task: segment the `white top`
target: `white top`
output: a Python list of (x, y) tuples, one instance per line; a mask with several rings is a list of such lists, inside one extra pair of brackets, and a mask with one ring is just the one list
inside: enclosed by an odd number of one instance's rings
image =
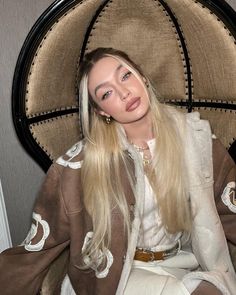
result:
[[(145, 188), (144, 209), (142, 218), (137, 247), (144, 248), (154, 251), (163, 251), (172, 248), (182, 236), (182, 232), (171, 234), (167, 232), (162, 224), (160, 215), (158, 211), (158, 204), (147, 176), (145, 174)], [(143, 292), (139, 286), (137, 286), (137, 278), (135, 279), (135, 283), (132, 283), (132, 277), (140, 273), (142, 279), (144, 279), (143, 272), (134, 273), (134, 269), (148, 270), (147, 274), (154, 274), (161, 275), (163, 281), (163, 274), (167, 275), (168, 279), (173, 278), (179, 278), (179, 279), (190, 271), (198, 266), (196, 259), (193, 254), (187, 253), (181, 250), (182, 254), (178, 257), (174, 257), (168, 261), (157, 261), (146, 263), (138, 261), (134, 261), (130, 278), (126, 290), (125, 295), (134, 294), (134, 289), (136, 294), (138, 290)], [(182, 279), (175, 284), (173, 284), (174, 288), (172, 291), (176, 294), (187, 295), (192, 293), (202, 280), (200, 279), (190, 279), (183, 284)], [(163, 290), (159, 293), (157, 289), (158, 285), (157, 281), (158, 277), (154, 276), (153, 279), (153, 286), (150, 282), (150, 291), (145, 284), (145, 291), (149, 294), (163, 294)], [(154, 139), (147, 142), (152, 157), (153, 157), (156, 140)], [(170, 294), (168, 287), (165, 294)], [(180, 269), (178, 268), (179, 260), (180, 258)], [(143, 158), (143, 152), (140, 152), (142, 156)], [(188, 260), (187, 265), (185, 260)], [(130, 287), (132, 291), (130, 293)]]
[[(145, 197), (144, 208), (137, 246), (141, 248), (147, 248), (154, 251), (162, 251), (173, 247), (181, 236), (181, 233), (171, 234), (167, 233), (163, 225), (162, 224), (160, 215), (158, 211), (158, 206), (157, 201), (155, 197), (147, 176), (145, 174)], [(152, 139), (147, 142), (149, 147), (152, 158), (153, 157), (156, 140)], [(143, 158), (143, 152), (140, 152), (142, 156)]]

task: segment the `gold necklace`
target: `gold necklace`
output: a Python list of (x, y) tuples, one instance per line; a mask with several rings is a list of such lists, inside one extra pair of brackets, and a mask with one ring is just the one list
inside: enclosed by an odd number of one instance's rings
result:
[(141, 146), (135, 145), (132, 141), (131, 143), (130, 141), (131, 145), (133, 145), (134, 148), (139, 152), (141, 152), (149, 149), (149, 146), (143, 147), (139, 147)]
[(149, 156), (143, 155), (143, 164), (144, 166), (149, 165), (152, 163), (152, 158), (147, 157)]
[(131, 142), (131, 143), (135, 149), (139, 152), (142, 152), (143, 154), (143, 159), (142, 161), (144, 166), (150, 165), (152, 162), (152, 161), (151, 157), (148, 156), (144, 154), (144, 151), (149, 150), (149, 146), (145, 147), (142, 147), (138, 146)]

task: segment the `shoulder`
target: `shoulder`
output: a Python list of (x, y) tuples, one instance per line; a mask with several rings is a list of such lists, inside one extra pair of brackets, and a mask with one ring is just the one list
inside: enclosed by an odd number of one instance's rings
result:
[(72, 146), (65, 154), (61, 156), (56, 160), (56, 164), (60, 165), (58, 166), (67, 167), (73, 169), (80, 169), (82, 165), (83, 161), (83, 156), (84, 140), (81, 140)]
[(73, 145), (67, 152), (56, 160), (53, 164), (48, 171), (47, 176), (45, 181), (48, 183), (47, 187), (47, 191), (51, 191), (53, 188), (59, 194), (61, 199), (67, 215), (76, 213), (81, 212), (83, 206), (82, 202), (81, 179), (81, 169), (83, 161), (83, 157), (84, 141), (82, 140)]
[[(211, 132), (211, 128), (208, 120), (202, 119), (199, 112), (196, 111), (188, 113), (185, 108), (184, 110), (173, 106), (165, 105), (164, 105), (163, 109), (167, 114), (168, 117), (173, 121), (176, 128), (180, 134), (181, 135), (185, 137), (188, 136), (193, 137), (197, 137), (204, 134), (209, 138), (210, 136), (210, 139), (212, 134)], [(205, 132), (200, 132), (200, 131), (204, 131)]]
[(190, 112), (182, 111), (178, 110), (180, 109), (172, 108), (170, 112), (172, 113), (172, 115), (176, 121), (177, 125), (176, 125), (179, 130), (182, 126), (185, 136), (189, 136), (192, 138), (200, 138), (205, 139), (205, 143), (211, 141), (212, 139), (212, 132), (211, 127), (209, 121), (201, 117), (200, 113), (197, 111)]
[(64, 192), (68, 187), (72, 187), (78, 184), (78, 179), (80, 179), (81, 169), (83, 161), (83, 151), (84, 143), (83, 141), (79, 141), (70, 148), (68, 150), (65, 154), (59, 157), (49, 168), (41, 186), (40, 195), (47, 195), (60, 192)]
[(197, 111), (189, 112), (188, 113), (186, 109), (179, 108), (175, 106), (165, 104), (164, 103), (163, 108), (169, 115), (170, 116), (174, 118), (172, 119), (178, 120), (182, 120), (190, 122), (195, 123), (202, 121), (205, 122), (209, 122), (206, 120), (201, 118), (200, 113)]

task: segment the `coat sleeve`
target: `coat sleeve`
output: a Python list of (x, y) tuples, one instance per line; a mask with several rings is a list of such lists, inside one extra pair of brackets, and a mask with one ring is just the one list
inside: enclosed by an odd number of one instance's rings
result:
[(214, 193), (216, 205), (219, 214), (224, 230), (231, 254), (231, 257), (236, 270), (236, 230), (235, 232), (236, 224), (236, 203), (235, 192), (236, 170), (236, 166), (233, 160), (230, 156), (225, 148), (222, 144), (218, 139), (213, 139), (213, 158), (214, 180)]
[(17, 294), (32, 295), (37, 294), (50, 265), (63, 251), (69, 244), (69, 224), (62, 197), (60, 187), (61, 172), (57, 165), (52, 165), (50, 168), (36, 200), (32, 216), (32, 226), (24, 242), (19, 246), (5, 250), (0, 255), (0, 277), (1, 295), (12, 295)]

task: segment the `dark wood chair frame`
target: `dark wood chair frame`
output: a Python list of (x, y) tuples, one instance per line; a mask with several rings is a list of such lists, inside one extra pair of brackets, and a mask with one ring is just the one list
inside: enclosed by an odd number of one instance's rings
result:
[[(82, 0), (56, 0), (40, 17), (30, 31), (23, 45), (18, 58), (15, 70), (12, 89), (12, 113), (15, 129), (21, 143), (25, 149), (42, 168), (46, 172), (52, 163), (52, 161), (43, 149), (37, 144), (30, 131), (29, 126), (33, 123), (39, 123), (42, 121), (64, 115), (79, 112), (79, 105), (70, 109), (56, 111), (49, 113), (41, 114), (37, 117), (27, 118), (26, 114), (25, 97), (27, 85), (27, 78), (30, 73), (30, 67), (37, 48), (40, 44), (45, 34), (58, 19), (76, 4)], [(178, 101), (174, 104), (186, 108), (190, 113), (194, 107), (206, 107), (236, 110), (236, 104), (208, 101), (195, 102), (192, 100), (191, 83), (191, 76), (189, 60), (184, 38), (182, 35), (181, 30), (176, 19), (169, 6), (162, 0), (160, 2), (170, 15), (178, 33), (181, 44), (183, 49), (186, 62), (186, 71), (188, 79), (188, 99), (184, 101)], [(216, 14), (218, 18), (222, 21), (236, 40), (236, 13), (224, 0), (198, 0), (198, 2), (207, 7)], [(81, 54), (82, 59), (86, 48), (86, 43), (97, 16), (109, 1), (104, 1), (97, 11), (89, 26), (85, 36)], [(229, 147), (229, 152), (236, 162), (236, 141)]]

